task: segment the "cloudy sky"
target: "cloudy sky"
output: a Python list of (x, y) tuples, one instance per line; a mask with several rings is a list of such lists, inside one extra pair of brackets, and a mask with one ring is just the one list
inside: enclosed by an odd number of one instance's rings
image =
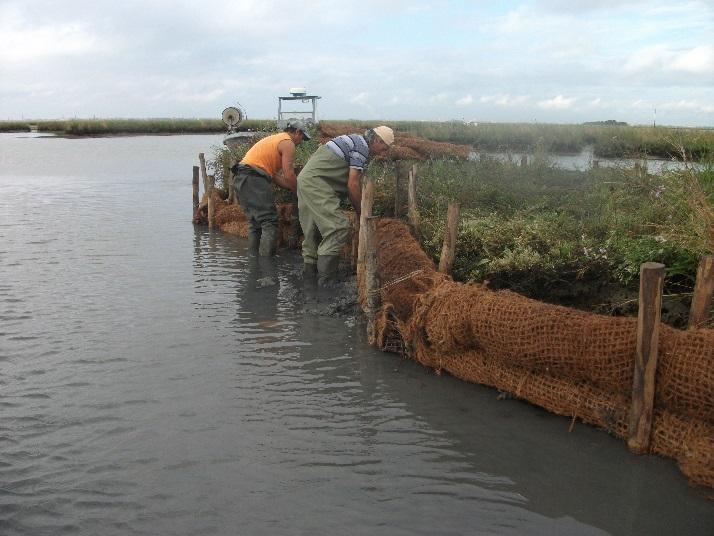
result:
[(86, 117), (219, 117), (222, 109), (239, 101), (251, 118), (271, 118), (277, 115), (277, 97), (298, 85), (321, 97), (319, 118), (572, 122), (613, 119), (639, 124), (714, 126), (714, 0), (536, 0), (478, 1), (360, 0), (356, 2), (259, 0), (166, 1), (162, 0), (0, 0), (0, 119)]

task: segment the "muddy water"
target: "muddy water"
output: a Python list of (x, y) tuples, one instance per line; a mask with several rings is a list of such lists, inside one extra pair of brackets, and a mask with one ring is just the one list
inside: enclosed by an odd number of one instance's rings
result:
[[(68, 140), (0, 134), (0, 535), (195, 535), (356, 534), (375, 535), (540, 534), (544, 535), (661, 534), (711, 535), (714, 527), (714, 505), (689, 488), (671, 460), (630, 456), (622, 442), (578, 423), (569, 434), (570, 422), (515, 400), (499, 400), (495, 391), (434, 374), (396, 356), (377, 352), (364, 344), (362, 320), (339, 294), (317, 295), (300, 281), (298, 256), (283, 253), (273, 265), (259, 265), (246, 256), (244, 240), (191, 227), (191, 168), (199, 151), (209, 153), (219, 136), (142, 137)], [(253, 282), (268, 270), (276, 270), (280, 285), (257, 289)]]

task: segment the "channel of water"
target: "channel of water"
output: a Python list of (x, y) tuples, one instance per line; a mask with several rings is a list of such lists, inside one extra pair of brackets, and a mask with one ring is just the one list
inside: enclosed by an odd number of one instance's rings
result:
[(550, 535), (713, 534), (714, 504), (688, 485), (672, 460), (629, 454), (624, 443), (596, 429), (555, 416), (520, 401), (499, 397), (497, 391), (439, 375), (395, 355), (381, 353), (365, 344), (363, 317), (355, 310), (326, 315), (330, 299), (303, 286), (296, 252), (281, 252), (276, 261), (279, 286), (256, 289), (261, 267), (247, 256), (245, 240), (191, 226), (191, 171), (199, 152), (211, 153), (221, 136), (158, 136), (70, 139), (0, 133), (0, 535), (274, 535), (278, 534), (451, 535), (463, 534)]

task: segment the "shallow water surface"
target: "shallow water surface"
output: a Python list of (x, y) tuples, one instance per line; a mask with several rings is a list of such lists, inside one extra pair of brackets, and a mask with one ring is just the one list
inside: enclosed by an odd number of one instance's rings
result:
[[(193, 136), (59, 139), (0, 133), (0, 535), (274, 535), (278, 534), (451, 535), (469, 534), (538, 535), (668, 534), (711, 535), (714, 531), (714, 506), (689, 487), (672, 460), (629, 455), (623, 442), (579, 423), (568, 433), (570, 422), (516, 400), (500, 400), (496, 391), (435, 374), (397, 356), (378, 352), (364, 344), (364, 324), (359, 315), (319, 315), (334, 297), (318, 295), (302, 285), (297, 254), (283, 252), (271, 268), (246, 257), (244, 240), (191, 226), (191, 168), (200, 152), (210, 153), (220, 136)], [(257, 289), (253, 283), (268, 268), (277, 270), (279, 286)]]

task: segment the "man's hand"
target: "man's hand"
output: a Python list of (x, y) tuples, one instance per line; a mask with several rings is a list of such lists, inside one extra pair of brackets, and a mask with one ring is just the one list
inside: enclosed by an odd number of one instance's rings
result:
[(295, 193), (297, 189), (297, 179), (294, 168), (295, 144), (290, 140), (283, 140), (278, 145), (278, 151), (281, 155), (282, 167), (282, 176), (277, 175), (272, 179), (280, 186), (290, 190)]

